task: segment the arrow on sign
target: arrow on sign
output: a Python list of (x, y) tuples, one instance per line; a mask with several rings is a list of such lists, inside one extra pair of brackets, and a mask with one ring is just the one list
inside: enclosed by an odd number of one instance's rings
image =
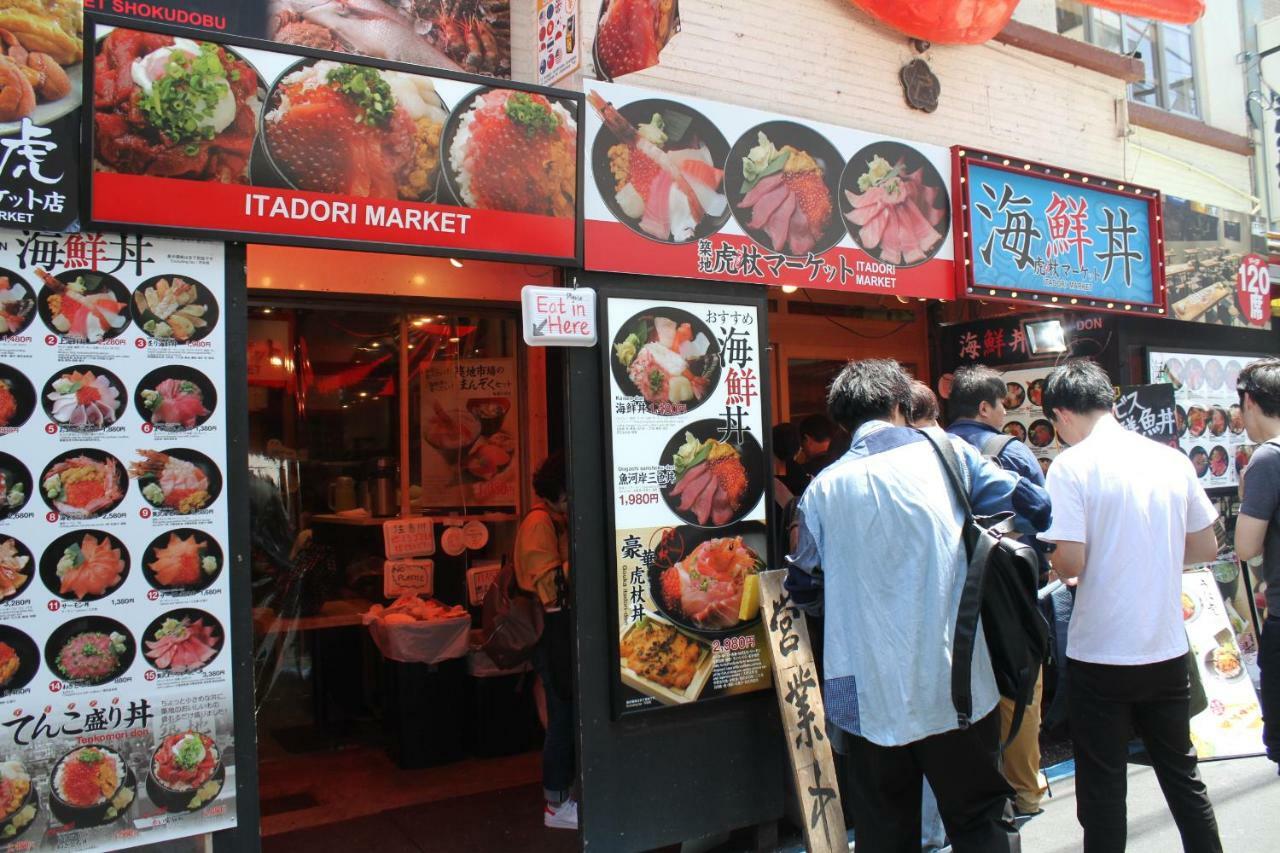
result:
[(545, 331), (548, 320), (543, 320), (542, 322), (537, 324), (532, 327), (532, 335), (536, 337), (541, 336), (545, 336)]

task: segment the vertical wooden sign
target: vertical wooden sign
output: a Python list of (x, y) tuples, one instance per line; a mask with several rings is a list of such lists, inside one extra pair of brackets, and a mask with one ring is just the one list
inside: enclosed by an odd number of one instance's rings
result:
[(768, 633), (776, 694), (783, 722), (793, 780), (800, 799), (807, 850), (811, 853), (830, 853), (849, 850), (831, 746), (825, 732), (825, 710), (811, 644), (803, 614), (792, 602), (783, 584), (786, 574), (782, 569), (759, 574), (763, 619)]

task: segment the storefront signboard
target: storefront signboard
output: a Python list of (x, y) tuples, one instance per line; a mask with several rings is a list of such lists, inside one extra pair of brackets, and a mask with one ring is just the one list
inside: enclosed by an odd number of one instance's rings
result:
[(142, 21), (181, 26), (336, 52), (369, 56), (421, 66), (510, 78), (511, 72), (510, 0), (487, 0), (483, 3), (462, 4), (451, 0), (416, 0), (412, 3), (393, 0), (84, 0), (84, 9)]
[(1191, 460), (1202, 485), (1206, 488), (1235, 488), (1256, 446), (1249, 438), (1244, 427), (1236, 385), (1239, 371), (1256, 357), (1223, 354), (1157, 351), (1151, 350), (1148, 354), (1148, 376), (1151, 381), (1171, 384), (1174, 390), (1176, 427), (1179, 447)]
[(1263, 754), (1262, 719), (1258, 697), (1246, 667), (1213, 572), (1207, 569), (1185, 571), (1182, 577), (1182, 613), (1194, 663), (1191, 669), (1193, 695), (1201, 690), (1208, 705), (1191, 719), (1191, 738), (1200, 759), (1218, 759)]
[(955, 167), (959, 180), (957, 252), (965, 261), (956, 271), (960, 297), (1035, 302), (1117, 312), (1160, 314), (1165, 313), (1164, 260), (1160, 247), (1159, 191), (984, 152), (955, 148)]
[[(519, 495), (519, 455), (516, 438), (519, 430), (517, 371), (515, 359), (462, 359), (436, 363), (422, 370), (422, 482), (424, 497), (434, 506), (482, 507), (487, 506), (514, 507)], [(460, 528), (449, 529), (450, 539), (441, 539), (446, 551), (455, 556), (466, 549), (466, 538)], [(455, 554), (450, 541), (459, 543)]]
[[(320, 52), (151, 24), (116, 27), (90, 16), (93, 84), (105, 92), (84, 124), (91, 220), (176, 233), (320, 246), (570, 263), (577, 261), (578, 170), (580, 94), (530, 87), (494, 88), (491, 80), (364, 59), (335, 60)], [(207, 81), (212, 93), (194, 108), (166, 82), (195, 77)]]
[[(6, 120), (0, 121), (0, 227), (55, 231), (70, 230), (77, 221), (79, 205), (79, 180), (80, 122), (82, 97), (83, 15), (78, 3), (68, 2), (60, 10), (52, 4), (28, 4), (5, 12), (0, 22), (26, 51), (35, 51), (20, 63), (23, 74), (4, 83)], [(24, 74), (35, 74), (41, 61), (39, 72), (44, 81), (34, 87)]]
[(581, 67), (581, 52), (580, 29), (581, 12), (579, 0), (536, 0), (538, 82), (543, 85), (553, 85)]
[(522, 313), (523, 339), (528, 346), (594, 346), (597, 340), (596, 293), (590, 288), (554, 288), (529, 285), (522, 288)]
[(0, 838), (13, 850), (106, 851), (212, 832), (236, 824), (232, 673), (227, 411), (225, 401), (227, 345), (224, 245), (104, 233), (64, 234), (0, 231), (0, 296), (5, 324), (0, 327), (0, 680), (0, 756), (6, 763), (5, 792), (22, 800), (0, 820)]
[(1109, 315), (1055, 311), (1036, 315), (1011, 315), (992, 317), (984, 320), (944, 327), (943, 334), (945, 364), (949, 367), (971, 364), (1018, 366), (1037, 361), (1053, 361), (1066, 357), (1100, 358), (1114, 337), (1116, 319)]
[(764, 347), (757, 307), (739, 304), (610, 298), (604, 310), (607, 346), (603, 347), (607, 388), (612, 520), (613, 569), (616, 574), (619, 683), (615, 684), (615, 710), (620, 713), (699, 702), (768, 688), (771, 684), (767, 634), (760, 615), (758, 574), (766, 569), (769, 553), (766, 523), (772, 476), (765, 450)]
[(1171, 317), (1180, 320), (1242, 328), (1271, 328), (1270, 277), (1265, 258), (1266, 241), (1260, 227), (1255, 229), (1255, 219), (1248, 214), (1167, 195), (1162, 204), (1166, 273)]
[(872, 133), (745, 108), (625, 86), (586, 81), (585, 266), (595, 270), (872, 293), (887, 296), (949, 298), (953, 293), (949, 151), (940, 147), (897, 140)]
[(1113, 408), (1116, 419), (1128, 430), (1137, 432), (1162, 444), (1178, 447), (1177, 420), (1173, 386), (1168, 383), (1121, 387)]

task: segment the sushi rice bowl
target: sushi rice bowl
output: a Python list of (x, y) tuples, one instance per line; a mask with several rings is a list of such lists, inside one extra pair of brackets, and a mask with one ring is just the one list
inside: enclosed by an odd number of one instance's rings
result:
[(148, 795), (155, 804), (169, 811), (197, 811), (212, 802), (221, 791), (225, 780), (225, 769), (217, 746), (212, 738), (202, 732), (188, 730), (166, 736), (153, 753), (146, 785)]
[(113, 749), (100, 746), (77, 747), (62, 757), (55, 766), (50, 778), (51, 810), (59, 821), (80, 828), (102, 825), (115, 820), (125, 813), (136, 796), (136, 779), (121, 755)]
[(21, 762), (12, 760), (0, 763), (0, 844), (5, 844), (17, 838), (30, 828), (38, 813), (39, 804), (37, 793), (30, 777)]

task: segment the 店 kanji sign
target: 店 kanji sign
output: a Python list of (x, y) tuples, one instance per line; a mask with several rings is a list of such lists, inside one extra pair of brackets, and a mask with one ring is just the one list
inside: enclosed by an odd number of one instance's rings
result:
[(1237, 298), (1242, 315), (1250, 325), (1257, 327), (1268, 327), (1271, 317), (1271, 283), (1268, 265), (1266, 259), (1256, 254), (1251, 254), (1242, 258), (1237, 275)]
[(1026, 301), (1122, 312), (1165, 314), (1164, 254), (1160, 251), (1159, 191), (992, 154), (956, 148), (955, 171), (959, 178), (959, 215), (964, 227), (956, 230), (957, 254), (965, 258), (957, 268), (958, 293), (961, 297)]

